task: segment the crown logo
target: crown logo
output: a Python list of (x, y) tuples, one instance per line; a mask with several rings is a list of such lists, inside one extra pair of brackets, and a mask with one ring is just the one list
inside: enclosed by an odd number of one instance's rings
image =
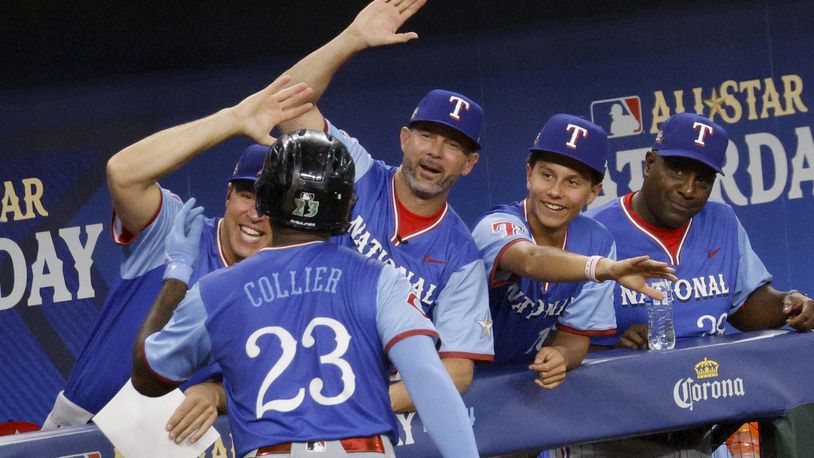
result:
[(710, 360), (705, 357), (703, 361), (697, 363), (694, 367), (698, 379), (710, 378), (717, 377), (718, 373), (719, 363), (715, 361)]

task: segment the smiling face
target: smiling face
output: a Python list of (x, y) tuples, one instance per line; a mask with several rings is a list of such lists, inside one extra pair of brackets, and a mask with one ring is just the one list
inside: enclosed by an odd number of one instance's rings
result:
[(652, 151), (647, 153), (645, 164), (645, 180), (640, 192), (642, 205), (635, 209), (648, 223), (665, 228), (678, 228), (685, 224), (704, 207), (711, 193), (716, 175), (713, 169), (697, 160), (681, 157), (662, 157)]
[(270, 245), (272, 237), (272, 232), (268, 216), (258, 216), (256, 209), (256, 196), (254, 190), (254, 182), (239, 180), (228, 184), (226, 207), (221, 228), (221, 245), (227, 261), (232, 264), (252, 255), (262, 248)]
[(403, 127), (400, 136), (402, 150), (404, 155), (401, 167), (402, 175), (411, 192), (421, 199), (429, 199), (439, 196), (445, 199), (450, 188), (461, 175), (468, 175), (480, 157), (473, 149), (469, 140), (457, 131), (444, 125), (426, 122), (412, 124), (411, 128)]
[(527, 203), (529, 222), (536, 235), (557, 235), (566, 229), (568, 224), (581, 212), (583, 208), (594, 200), (602, 188), (601, 182), (595, 182), (591, 169), (583, 163), (561, 155), (547, 152), (533, 152), (526, 167), (526, 172), (528, 195)]

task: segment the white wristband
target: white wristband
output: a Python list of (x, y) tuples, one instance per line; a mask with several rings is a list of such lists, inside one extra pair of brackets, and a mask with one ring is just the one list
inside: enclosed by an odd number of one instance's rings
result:
[(596, 277), (596, 268), (599, 262), (603, 258), (602, 256), (594, 255), (595, 256), (590, 256), (586, 262), (585, 267), (585, 275), (588, 280), (595, 282), (600, 282)]

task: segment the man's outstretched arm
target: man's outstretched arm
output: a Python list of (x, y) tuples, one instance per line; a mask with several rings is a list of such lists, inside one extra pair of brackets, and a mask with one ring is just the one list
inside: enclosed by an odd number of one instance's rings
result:
[(248, 97), (236, 105), (221, 110), (209, 116), (155, 133), (127, 147), (110, 158), (107, 165), (107, 179), (114, 209), (125, 228), (132, 233), (136, 233), (144, 227), (155, 213), (161, 199), (157, 181), (175, 171), (200, 153), (234, 136), (245, 135), (262, 144), (271, 145), (275, 139), (269, 135), (271, 130), (281, 121), (298, 116), (313, 107), (307, 100), (311, 95), (311, 90), (304, 84), (299, 84), (283, 89), (290, 81), (290, 77), (282, 76), (262, 90)]
[[(355, 54), (367, 48), (407, 42), (418, 37), (415, 32), (397, 33), (398, 29), (425, 4), (427, 0), (374, 0), (358, 14), (352, 23), (333, 39), (298, 62), (285, 73), (292, 78), (292, 83), (304, 82), (314, 90), (309, 101), (315, 103), (319, 100), (337, 71)], [(281, 131), (286, 132), (302, 129), (321, 130), (324, 122), (320, 112), (315, 108), (299, 117), (280, 124)]]

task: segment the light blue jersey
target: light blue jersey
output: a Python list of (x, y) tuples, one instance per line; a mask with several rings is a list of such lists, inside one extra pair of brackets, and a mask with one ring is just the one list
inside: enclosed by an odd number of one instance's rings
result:
[[(752, 248), (747, 234), (728, 204), (710, 201), (691, 219), (675, 256), (669, 252), (663, 243), (634, 218), (630, 201), (632, 192), (586, 214), (605, 225), (617, 241), (618, 257), (625, 258), (647, 254), (652, 259), (665, 262), (675, 267), (678, 281), (673, 283), (674, 303), (674, 320), (676, 337), (692, 337), (724, 334), (726, 319), (739, 309), (753, 291), (771, 281), (771, 276)], [(616, 336), (592, 338), (592, 343), (612, 346), (631, 324), (647, 324), (647, 314), (644, 296), (617, 284), (613, 290), (618, 332)]]
[[(491, 312), (494, 320), (496, 363), (531, 362), (552, 330), (557, 329), (564, 332), (588, 336), (612, 334), (616, 331), (612, 298), (613, 282), (596, 283), (588, 281), (552, 283), (516, 276), (499, 268), (500, 257), (511, 245), (523, 241), (535, 244), (527, 218), (526, 200), (511, 204), (497, 206), (482, 216), (472, 233), (489, 274)], [(563, 249), (588, 256), (597, 255), (615, 259), (615, 245), (612, 237), (602, 225), (579, 214), (568, 226)]]
[[(175, 216), (183, 204), (180, 198), (166, 189), (161, 189), (162, 202), (155, 216), (139, 234), (129, 234), (114, 215), (112, 229), (114, 241), (124, 247), (120, 269), (121, 281), (109, 292), (95, 326), (72, 371), (64, 391), (65, 397), (91, 413), (97, 413), (119, 390), (129, 378), (132, 370), (132, 346), (137, 333), (162, 285), (166, 255), (164, 241), (172, 226)], [(200, 251), (191, 279), (192, 283), (208, 272), (216, 270), (226, 265), (218, 244), (219, 219), (207, 219), (201, 236)], [(193, 379), (190, 384), (204, 380), (217, 373), (217, 367), (204, 370)]]
[(240, 456), (255, 448), (283, 442), (300, 442), (388, 434), (394, 437), (396, 426), (388, 395), (386, 362), (386, 351), (399, 340), (418, 334), (437, 336), (434, 326), (424, 315), (408, 282), (393, 268), (363, 257), (346, 248), (322, 242), (312, 242), (293, 246), (263, 249), (254, 256), (234, 266), (206, 276), (190, 290), (164, 328), (145, 341), (145, 355), (153, 373), (176, 384), (189, 377), (199, 367), (216, 360), (222, 367), (230, 420)]
[(491, 361), (493, 357), (492, 323), (488, 306), (485, 270), (468, 228), (448, 204), (434, 223), (412, 234), (398, 234), (399, 222), (394, 187), (394, 177), (398, 169), (374, 160), (356, 139), (328, 123), (328, 132), (342, 142), (349, 150), (355, 162), (357, 202), (353, 210), (350, 229), (347, 234), (334, 238), (335, 242), (355, 250), (367, 257), (396, 267), (409, 281), (424, 310), (433, 321), (441, 336), (440, 357), (452, 357)]

